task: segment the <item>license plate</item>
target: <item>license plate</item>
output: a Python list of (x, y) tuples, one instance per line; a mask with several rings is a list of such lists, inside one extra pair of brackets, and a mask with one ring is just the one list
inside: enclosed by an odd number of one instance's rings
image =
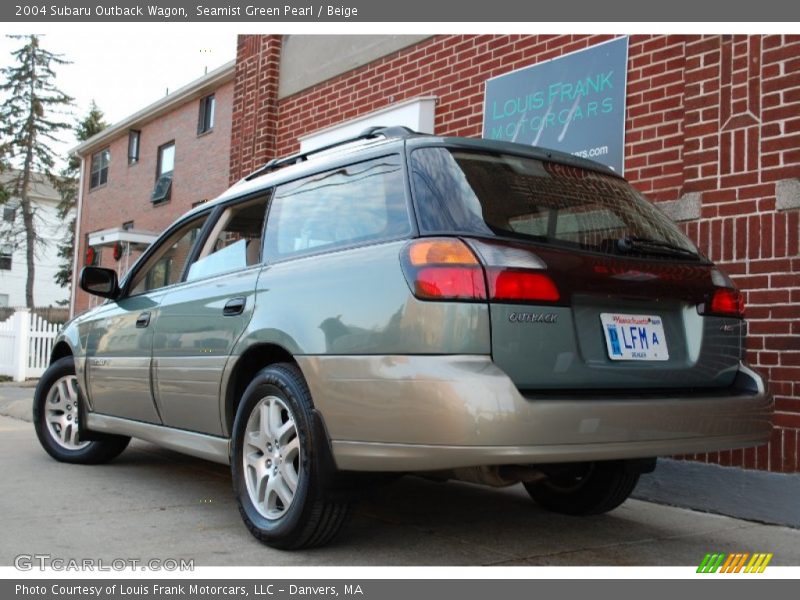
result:
[(606, 342), (608, 355), (611, 360), (626, 360), (667, 361), (669, 357), (662, 319), (658, 316), (608, 313), (600, 313), (601, 320)]

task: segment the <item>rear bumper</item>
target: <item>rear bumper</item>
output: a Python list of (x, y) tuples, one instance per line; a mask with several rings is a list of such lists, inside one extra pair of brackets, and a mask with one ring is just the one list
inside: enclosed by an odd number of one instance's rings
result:
[(325, 421), (338, 468), (346, 470), (383, 471), (420, 471), (482, 465), (563, 462), (647, 457), (702, 452), (759, 445), (769, 440), (773, 405), (761, 376), (742, 364), (731, 389), (682, 398), (679, 394), (641, 397), (580, 396), (576, 397), (523, 396), (501, 369), (485, 356), (310, 356), (297, 358), (309, 384), (316, 406)]

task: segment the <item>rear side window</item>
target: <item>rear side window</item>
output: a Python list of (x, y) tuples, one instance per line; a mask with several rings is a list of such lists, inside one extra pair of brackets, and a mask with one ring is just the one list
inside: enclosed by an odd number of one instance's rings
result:
[(648, 241), (648, 250), (676, 247), (686, 257), (697, 256), (696, 248), (669, 219), (654, 207), (626, 182), (615, 177), (575, 167), (519, 156), (462, 151), (443, 148), (421, 148), (411, 154), (412, 183), (421, 233), (462, 233), (488, 237), (509, 237), (611, 253), (619, 252), (620, 240)]
[(404, 178), (399, 155), (392, 155), (324, 172), (280, 186), (276, 190), (269, 213), (265, 239), (267, 260), (278, 260), (352, 246), (400, 238), (409, 234), (411, 229), (405, 194)]

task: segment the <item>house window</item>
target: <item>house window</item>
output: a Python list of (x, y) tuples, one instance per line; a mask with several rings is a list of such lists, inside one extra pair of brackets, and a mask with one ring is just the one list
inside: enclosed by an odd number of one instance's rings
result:
[(134, 228), (134, 221), (127, 221), (122, 224), (122, 230), (127, 231), (133, 230)]
[(175, 146), (174, 142), (170, 142), (158, 148), (158, 169), (157, 176), (159, 177), (172, 174), (174, 168), (175, 152)]
[(6, 222), (14, 222), (16, 217), (16, 206), (3, 206), (3, 220)]
[(129, 131), (128, 154), (128, 164), (134, 164), (139, 161), (140, 139), (141, 132), (136, 130)]
[(106, 148), (92, 155), (91, 161), (90, 178), (90, 189), (106, 184), (108, 180), (108, 172), (110, 160), (110, 149)]
[(157, 172), (156, 184), (151, 197), (152, 203), (157, 203), (167, 201), (170, 195), (175, 159), (175, 146), (174, 142), (170, 142), (159, 147), (158, 151)]
[(12, 258), (13, 248), (9, 245), (0, 246), (0, 270), (12, 270)]
[(215, 98), (214, 93), (205, 97), (200, 100), (198, 124), (198, 135), (212, 130), (214, 126), (215, 112)]

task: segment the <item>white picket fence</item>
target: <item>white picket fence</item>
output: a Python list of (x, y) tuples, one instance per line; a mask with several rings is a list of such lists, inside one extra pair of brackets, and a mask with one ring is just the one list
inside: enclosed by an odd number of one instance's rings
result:
[(40, 377), (47, 367), (59, 326), (48, 322), (41, 317), (31, 313), (27, 310), (22, 309), (17, 311), (9, 318), (0, 324), (0, 374), (12, 377), (14, 381), (23, 381), (28, 378)]

